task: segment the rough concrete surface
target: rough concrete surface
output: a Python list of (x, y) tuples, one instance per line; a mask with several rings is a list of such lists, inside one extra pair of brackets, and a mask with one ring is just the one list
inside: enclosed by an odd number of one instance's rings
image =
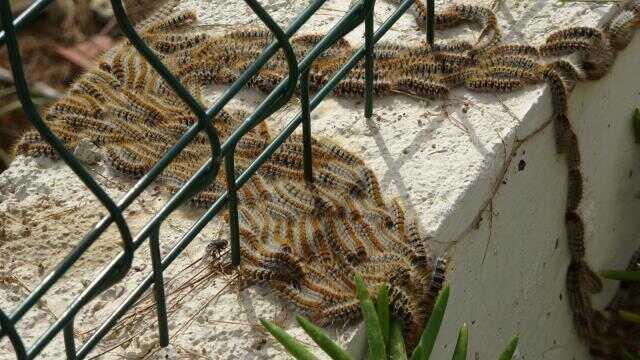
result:
[[(364, 119), (361, 101), (329, 98), (312, 113), (314, 136), (331, 138), (364, 158), (377, 174), (387, 196), (400, 196), (407, 207), (418, 214), (425, 232), (433, 239), (433, 247), (452, 259), (448, 278), (453, 292), (434, 359), (449, 359), (459, 324), (467, 322), (471, 331), (470, 350), (474, 359), (493, 359), (512, 334), (520, 334), (519, 358), (526, 359), (583, 359), (588, 357), (573, 328), (564, 290), (564, 275), (568, 261), (563, 220), (566, 180), (564, 160), (555, 154), (550, 126), (529, 139), (510, 157), (515, 140), (527, 137), (547, 121), (551, 111), (548, 91), (539, 85), (509, 95), (473, 94), (457, 89), (446, 102), (431, 102), (400, 96), (375, 99), (373, 119)], [(262, 286), (233, 290), (224, 276), (201, 278), (209, 272), (201, 258), (208, 240), (219, 234), (220, 222), (211, 223), (165, 273), (169, 298), (171, 348), (159, 351), (150, 294), (92, 354), (104, 358), (283, 359), (288, 357), (258, 327), (257, 317), (276, 319), (291, 327), (293, 310)], [(588, 255), (596, 270), (624, 266), (631, 249), (637, 248), (640, 225), (631, 218), (639, 212), (640, 149), (632, 141), (628, 117), (633, 106), (640, 104), (640, 84), (629, 74), (640, 67), (640, 40), (636, 38), (620, 56), (611, 73), (599, 82), (579, 84), (572, 97), (571, 116), (581, 142), (586, 192), (582, 210), (587, 223)], [(9, 313), (56, 266), (105, 212), (65, 165), (48, 160), (19, 157), (0, 178), (0, 308)], [(613, 5), (505, 0), (498, 5), (497, 14), (508, 41), (539, 43), (553, 29), (574, 25), (597, 25)], [(112, 226), (17, 327), (28, 345), (38, 337), (120, 249), (118, 231)], [(87, 306), (77, 317), (76, 334), (79, 344), (106, 318), (151, 269), (148, 247), (138, 249), (133, 269), (126, 279)], [(255, 18), (241, 0), (217, 1), (190, 0), (181, 5), (196, 9), (207, 29), (218, 31), (255, 24)], [(152, 186), (129, 208), (126, 216), (135, 234), (167, 199)], [(165, 254), (198, 217), (198, 210), (180, 209), (162, 226), (161, 246)], [(325, 31), (342, 16), (350, 4), (346, 1), (333, 0), (326, 3), (300, 32)], [(120, 198), (132, 183), (114, 173), (100, 160), (89, 168), (114, 198)], [(260, 2), (284, 26), (308, 3), (304, 1), (265, 0)], [(387, 35), (388, 40), (417, 41), (423, 37), (408, 14)], [(232, 104), (252, 108), (262, 96), (252, 91), (243, 92)], [(296, 102), (272, 118), (271, 125), (277, 128), (300, 109)], [(60, 336), (43, 353), (42, 358), (65, 358)], [(395, 6), (378, 0), (375, 19), (381, 23)], [(354, 328), (336, 328), (330, 332), (345, 342), (353, 335)], [(0, 359), (14, 358), (6, 339), (0, 343)], [(470, 36), (472, 31), (439, 32), (438, 37)], [(347, 36), (352, 43), (361, 43), (362, 27)], [(92, 148), (79, 149), (89, 162), (96, 161)], [(609, 298), (614, 284), (607, 284), (599, 303)], [(307, 342), (301, 331), (292, 326), (292, 333)], [(211, 101), (221, 89), (211, 88)]]
[[(487, 210), (483, 212), (480, 226), (456, 243), (450, 253), (454, 263), (449, 279), (454, 295), (445, 320), (450, 326), (441, 333), (439, 346), (451, 348), (455, 343), (455, 323), (468, 322), (471, 334), (470, 349), (481, 354), (480, 359), (492, 358), (512, 334), (520, 334), (519, 352), (522, 359), (588, 359), (588, 354), (574, 330), (565, 289), (565, 275), (569, 258), (563, 219), (566, 191), (565, 160), (556, 155), (553, 145), (553, 130), (549, 127), (524, 143), (514, 155), (499, 190)], [(595, 271), (625, 268), (632, 253), (640, 244), (638, 235), (640, 228), (637, 218), (640, 208), (638, 173), (640, 169), (640, 147), (634, 143), (630, 122), (631, 110), (640, 103), (640, 85), (628, 70), (640, 68), (640, 39), (636, 39), (618, 59), (610, 74), (600, 81), (578, 85), (572, 97), (570, 115), (580, 141), (585, 179), (585, 198), (581, 211), (585, 218), (587, 255)], [(542, 96), (524, 116), (524, 120), (545, 119), (551, 114), (547, 96)], [(605, 282), (605, 289), (593, 302), (600, 309), (612, 298), (616, 282)], [(517, 138), (522, 139), (531, 133), (531, 125), (523, 125), (518, 130)], [(511, 153), (513, 143), (507, 142), (506, 155)]]

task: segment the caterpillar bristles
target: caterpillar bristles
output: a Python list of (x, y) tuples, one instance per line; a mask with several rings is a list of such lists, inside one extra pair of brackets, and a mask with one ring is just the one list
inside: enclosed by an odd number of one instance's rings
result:
[(556, 31), (549, 35), (546, 40), (546, 43), (551, 43), (557, 41), (571, 39), (581, 39), (589, 41), (601, 41), (603, 36), (601, 30), (595, 28), (587, 27), (572, 27)]

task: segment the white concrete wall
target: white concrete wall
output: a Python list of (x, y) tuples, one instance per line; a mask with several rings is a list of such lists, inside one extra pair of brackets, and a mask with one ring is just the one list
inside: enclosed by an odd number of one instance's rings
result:
[[(574, 330), (565, 289), (565, 275), (569, 259), (563, 219), (566, 189), (566, 167), (563, 158), (554, 152), (553, 129), (549, 126), (519, 148), (493, 201), (493, 217), (488, 210), (483, 212), (480, 227), (462, 239), (451, 250), (452, 266), (448, 277), (452, 292), (444, 327), (439, 338), (437, 359), (448, 359), (455, 341), (459, 324), (466, 321), (470, 329), (470, 352), (479, 354), (479, 359), (494, 359), (511, 336), (518, 333), (520, 337), (519, 353), (522, 359), (585, 359), (589, 356)], [(625, 268), (632, 253), (640, 244), (638, 215), (640, 211), (640, 146), (634, 143), (631, 127), (631, 112), (640, 102), (640, 38), (636, 37), (630, 46), (621, 53), (610, 74), (600, 81), (580, 84), (572, 94), (570, 116), (580, 141), (585, 182), (585, 193), (581, 209), (586, 225), (587, 256), (594, 270)], [(523, 138), (538, 124), (546, 120), (550, 113), (549, 96), (545, 93), (521, 121), (517, 138)], [(609, 300), (617, 284), (605, 281), (605, 290), (597, 297), (596, 306), (601, 306)], [(522, 170), (517, 169), (521, 160), (527, 165)]]

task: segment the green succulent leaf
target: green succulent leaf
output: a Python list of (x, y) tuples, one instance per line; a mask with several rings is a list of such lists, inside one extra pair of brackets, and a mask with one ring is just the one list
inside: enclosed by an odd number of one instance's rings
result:
[(468, 351), (468, 328), (466, 323), (463, 323), (459, 331), (457, 342), (454, 351), (453, 355), (452, 360), (466, 360)]
[(640, 324), (640, 314), (632, 312), (624, 311), (621, 310), (617, 312), (621, 318), (626, 321)]
[[(402, 321), (391, 317), (389, 308), (388, 289), (387, 285), (380, 287), (375, 305), (360, 275), (355, 276), (356, 290), (365, 323), (365, 327), (369, 346), (369, 360), (386, 360), (389, 353), (388, 360), (407, 360), (407, 356), (403, 336)], [(419, 342), (411, 356), (411, 360), (428, 360), (433, 350), (444, 316), (450, 293), (450, 288), (446, 285), (436, 299), (432, 313), (426, 325)], [(351, 356), (325, 334), (322, 329), (314, 325), (304, 317), (296, 316), (296, 320), (305, 331), (319, 346), (322, 350), (334, 360), (353, 360)], [(275, 324), (264, 319), (260, 319), (262, 324), (284, 347), (296, 360), (315, 360), (316, 358), (308, 349)], [(466, 322), (460, 328), (452, 360), (466, 360), (468, 353), (468, 340), (469, 332)], [(498, 360), (512, 360), (519, 341), (518, 336), (513, 336)], [(640, 314), (620, 311), (620, 316), (626, 320), (640, 323)], [(640, 359), (628, 353), (624, 353), (625, 359)]]
[(501, 360), (510, 360), (512, 359), (516, 349), (519, 341), (519, 337), (518, 336), (514, 336), (507, 345), (505, 349), (499, 357), (498, 359)]
[(362, 279), (359, 275), (355, 276), (356, 289), (357, 295), (360, 301), (360, 305), (364, 320), (369, 348), (369, 359), (387, 359), (387, 356), (384, 339), (376, 309), (371, 299), (367, 289)]
[(407, 356), (404, 344), (404, 340), (402, 330), (402, 324), (401, 320), (397, 319), (393, 319), (391, 323), (390, 334), (389, 357), (390, 360), (407, 360)]
[(298, 360), (318, 360), (305, 346), (301, 344), (292, 337), (286, 332), (280, 328), (276, 325), (264, 319), (260, 319), (261, 324), (273, 335), (293, 357)]
[(432, 351), (444, 317), (449, 297), (449, 286), (446, 286), (440, 293), (437, 298), (432, 313), (422, 334), (419, 343), (412, 353), (411, 360), (424, 360), (428, 359)]
[(622, 360), (640, 360), (640, 354), (635, 355), (629, 352), (628, 350), (624, 349), (621, 351)]
[(613, 280), (626, 281), (640, 281), (640, 271), (624, 271), (610, 270), (601, 272), (601, 275), (605, 278)]
[(390, 324), (389, 300), (388, 299), (388, 287), (386, 283), (380, 287), (376, 303), (376, 308), (386, 348), (389, 348)]
[(324, 333), (322, 330), (314, 325), (309, 321), (303, 317), (299, 316), (295, 316), (298, 323), (305, 331), (320, 347), (325, 353), (335, 360), (352, 360), (348, 353), (326, 335)]

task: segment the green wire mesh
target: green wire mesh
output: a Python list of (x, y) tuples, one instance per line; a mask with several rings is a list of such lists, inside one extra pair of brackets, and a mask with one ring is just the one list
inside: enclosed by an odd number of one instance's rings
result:
[[(275, 41), (267, 47), (255, 61), (222, 95), (210, 108), (204, 109), (137, 34), (128, 17), (121, 0), (111, 0), (114, 15), (122, 31), (137, 50), (172, 88), (196, 116), (198, 120), (120, 200), (114, 201), (44, 123), (30, 97), (19, 52), (16, 30), (35, 19), (53, 0), (37, 0), (21, 14), (14, 18), (8, 0), (0, 0), (0, 18), (3, 30), (0, 34), (0, 45), (6, 45), (8, 51), (17, 93), (28, 119), (44, 138), (53, 146), (57, 153), (101, 203), (108, 212), (63, 260), (28, 296), (9, 316), (0, 309), (0, 338), (8, 337), (18, 359), (33, 359), (47, 346), (56, 335), (63, 331), (67, 359), (83, 359), (153, 283), (160, 345), (168, 346), (169, 338), (163, 277), (163, 270), (170, 265), (213, 218), (226, 206), (230, 215), (231, 253), (232, 265), (240, 264), (237, 204), (237, 192), (298, 126), (302, 125), (304, 150), (304, 172), (306, 181), (313, 181), (310, 114), (360, 60), (365, 58), (365, 117), (371, 117), (373, 104), (373, 46), (409, 8), (415, 0), (404, 0), (392, 15), (374, 32), (373, 23), (374, 0), (362, 0), (353, 6), (322, 40), (298, 62), (288, 40), (327, 0), (313, 0), (284, 31), (256, 0), (244, 0), (247, 4), (274, 35)], [(112, 223), (116, 224), (123, 242), (123, 250), (79, 296), (71, 303), (63, 314), (27, 349), (15, 326)], [(122, 213), (159, 175), (201, 130), (205, 133), (210, 143), (211, 157), (166, 203), (136, 235), (132, 236)], [(149, 238), (153, 270), (84, 343), (77, 347), (73, 333), (74, 318), (84, 305), (122, 279), (130, 269), (135, 251)], [(225, 106), (279, 49), (283, 49), (289, 68), (288, 76), (262, 101), (254, 112), (221, 144), (217, 133), (211, 121)], [(226, 170), (227, 190), (191, 227), (165, 257), (161, 258), (159, 246), (160, 226), (174, 210), (215, 179), (223, 160)], [(234, 170), (234, 151), (237, 143), (251, 129), (286, 104), (294, 93), (299, 80), (301, 111), (294, 117), (245, 171), (236, 177)], [(365, 45), (355, 52), (327, 83), (310, 99), (308, 88), (308, 78), (311, 65), (322, 52), (363, 22), (365, 23)], [(433, 42), (433, 0), (428, 0), (429, 14), (427, 21), (429, 43)]]

